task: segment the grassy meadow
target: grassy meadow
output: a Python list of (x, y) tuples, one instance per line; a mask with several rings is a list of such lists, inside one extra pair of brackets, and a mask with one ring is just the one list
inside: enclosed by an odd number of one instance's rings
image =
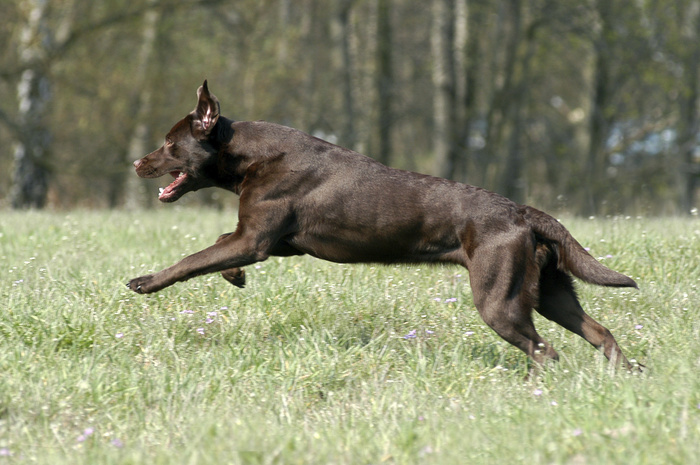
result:
[(148, 296), (135, 295), (124, 287), (128, 279), (162, 268), (214, 242), (218, 235), (235, 229), (235, 213), (170, 207), (146, 212), (0, 212), (0, 464), (396, 464), (412, 463), (463, 464), (543, 463), (554, 464), (694, 464), (700, 456), (700, 222), (697, 218), (679, 219), (616, 218), (563, 220), (579, 241), (611, 267), (636, 278), (642, 290), (615, 290), (579, 284), (584, 309), (613, 332), (626, 355), (648, 367), (642, 375), (612, 371), (602, 356), (581, 339), (537, 315), (538, 330), (558, 350), (562, 362), (527, 380), (527, 358), (484, 326), (473, 306), (466, 270), (457, 267), (337, 265), (305, 257), (273, 259), (247, 268), (247, 288), (234, 288), (217, 275), (203, 276)]

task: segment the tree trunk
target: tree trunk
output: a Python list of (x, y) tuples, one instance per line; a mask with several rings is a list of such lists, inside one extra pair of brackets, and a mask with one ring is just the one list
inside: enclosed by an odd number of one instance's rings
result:
[(393, 92), (392, 91), (393, 79), (392, 56), (392, 36), (390, 16), (390, 0), (378, 0), (377, 21), (377, 74), (376, 81), (378, 105), (378, 143), (377, 158), (381, 163), (390, 164), (392, 148), (391, 135), (393, 122), (392, 107)]
[(588, 156), (586, 162), (586, 178), (584, 190), (586, 194), (584, 206), (584, 212), (588, 215), (596, 215), (600, 210), (600, 204), (599, 185), (604, 174), (604, 164), (605, 138), (609, 128), (604, 114), (608, 99), (608, 60), (604, 53), (599, 52), (595, 60), (593, 90), (589, 128)]
[(595, 55), (590, 115), (588, 153), (586, 161), (584, 191), (586, 196), (583, 206), (584, 214), (592, 216), (601, 213), (602, 191), (605, 187), (606, 151), (606, 141), (610, 128), (610, 122), (607, 112), (611, 93), (609, 88), (612, 84), (610, 72), (611, 59), (609, 55), (609, 45), (605, 41), (610, 34), (611, 22), (611, 8), (607, 0), (598, 0), (597, 8), (601, 23), (601, 30), (599, 36), (594, 42)]
[(479, 18), (470, 11), (466, 9), (466, 37), (464, 78), (463, 114), (461, 122), (461, 139), (464, 145), (464, 159), (462, 160), (460, 181), (481, 185), (483, 181), (479, 176), (481, 163), (479, 147), (472, 147), (472, 133), (472, 127), (478, 119), (477, 104), (477, 77), (480, 60), (480, 36), (472, 32), (476, 30), (476, 25)]
[[(279, 19), (282, 36), (285, 36), (289, 34), (288, 30), (290, 22), (291, 12), (291, 0), (281, 0), (279, 6)], [(289, 49), (288, 44), (286, 40), (281, 40), (279, 43), (277, 55), (279, 62), (286, 66), (288, 65)]]
[(431, 42), (433, 61), (433, 70), (434, 100), (433, 110), (434, 114), (433, 145), (435, 161), (440, 175), (449, 178), (454, 176), (454, 165), (456, 149), (455, 144), (456, 114), (457, 103), (456, 96), (455, 59), (453, 51), (455, 33), (454, 20), (454, 0), (433, 0), (433, 24)]
[[(503, 135), (509, 107), (514, 66), (516, 58), (515, 54), (517, 43), (513, 29), (508, 29), (507, 24), (509, 20), (506, 2), (503, 2), (499, 8), (496, 25), (489, 41), (495, 45), (491, 53), (488, 75), (492, 81), (489, 91), (488, 106), (485, 125), (485, 145), (480, 161), (481, 168), (480, 177), (484, 187), (496, 189), (499, 155), (502, 150)], [(504, 48), (503, 68), (499, 70), (500, 45)]]
[(520, 71), (517, 82), (514, 86), (509, 98), (510, 112), (509, 120), (511, 125), (507, 154), (498, 192), (518, 203), (525, 203), (527, 184), (524, 171), (524, 151), (523, 146), (524, 114), (529, 92), (531, 62), (536, 50), (535, 34), (537, 25), (532, 24), (527, 29), (525, 35), (521, 34), (523, 20), (520, 0), (511, 0), (511, 7), (514, 18), (514, 48), (524, 42), (525, 52), (524, 56), (518, 60), (520, 64)]
[[(693, 47), (689, 52), (685, 64), (686, 72), (685, 72), (687, 92), (679, 99), (681, 106), (681, 122), (682, 132), (680, 142), (681, 151), (684, 158), (682, 165), (683, 188), (681, 194), (681, 209), (684, 214), (690, 214), (695, 207), (695, 200), (696, 192), (700, 183), (700, 162), (695, 158), (696, 142), (696, 136), (700, 127), (699, 89), (700, 81), (700, 51), (699, 47)], [(700, 2), (696, 2), (691, 10), (695, 16), (693, 25), (689, 29), (691, 37), (687, 37), (688, 43), (696, 43), (700, 37)]]
[(341, 62), (341, 77), (343, 98), (342, 127), (340, 137), (341, 144), (355, 150), (357, 145), (356, 133), (354, 124), (356, 117), (353, 95), (353, 79), (354, 69), (351, 51), (351, 37), (350, 16), (351, 10), (354, 0), (339, 0), (338, 24), (339, 24), (339, 43)]
[[(110, 207), (116, 207), (123, 199), (127, 208), (132, 209), (143, 206), (145, 201), (147, 207), (152, 207), (155, 194), (147, 192), (148, 183), (137, 177), (131, 170), (131, 163), (147, 154), (151, 136), (150, 128), (147, 122), (152, 110), (152, 91), (147, 79), (149, 69), (148, 65), (152, 60), (153, 53), (157, 36), (157, 29), (162, 13), (160, 9), (147, 10), (144, 16), (143, 35), (138, 57), (136, 72), (132, 80), (137, 93), (134, 105), (134, 126), (124, 164), (127, 172), (121, 171), (114, 176), (109, 200)], [(122, 195), (123, 186), (126, 186), (125, 196)]]
[(41, 62), (47, 52), (46, 47), (50, 46), (50, 36), (47, 23), (47, 0), (27, 0), (26, 5), (30, 17), (22, 31), (20, 46), (20, 58), (26, 67), (21, 76), (18, 87), (18, 96), (19, 106), (16, 126), (19, 130), (19, 140), (14, 152), (14, 168), (11, 193), (11, 204), (14, 209), (42, 208), (46, 205), (49, 179), (48, 161), (50, 156), (51, 136), (47, 121), (49, 104), (52, 97), (51, 83)]
[(455, 126), (453, 130), (453, 142), (454, 146), (449, 163), (452, 172), (446, 173), (451, 179), (466, 183), (466, 170), (469, 154), (469, 126), (473, 111), (471, 93), (473, 89), (474, 81), (471, 75), (475, 71), (470, 68), (470, 59), (469, 53), (472, 42), (469, 36), (469, 19), (468, 0), (454, 0), (454, 49), (453, 53), (454, 65), (455, 93), (454, 97), (455, 115)]

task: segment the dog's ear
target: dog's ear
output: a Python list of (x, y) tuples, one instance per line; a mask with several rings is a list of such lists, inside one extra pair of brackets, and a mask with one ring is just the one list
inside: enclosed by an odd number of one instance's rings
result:
[(192, 113), (193, 117), (193, 133), (197, 139), (206, 139), (209, 135), (216, 124), (219, 117), (220, 109), (219, 100), (213, 95), (209, 91), (206, 79), (201, 87), (197, 91), (198, 102), (196, 108)]

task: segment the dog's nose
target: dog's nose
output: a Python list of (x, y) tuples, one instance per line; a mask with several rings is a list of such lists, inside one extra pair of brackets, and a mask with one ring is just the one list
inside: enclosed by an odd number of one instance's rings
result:
[(133, 162), (133, 165), (137, 170), (142, 163), (143, 163), (143, 159), (138, 159)]

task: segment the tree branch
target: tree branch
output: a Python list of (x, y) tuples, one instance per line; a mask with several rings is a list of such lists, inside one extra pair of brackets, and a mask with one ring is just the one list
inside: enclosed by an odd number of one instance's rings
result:
[(68, 34), (66, 38), (56, 47), (52, 57), (58, 56), (68, 50), (72, 44), (83, 37), (115, 25), (120, 24), (140, 16), (153, 9), (173, 9), (185, 6), (208, 5), (220, 4), (224, 0), (154, 0), (147, 3), (142, 7), (129, 11), (120, 12), (75, 29)]
[(187, 6), (212, 6), (222, 3), (224, 0), (154, 0), (138, 8), (128, 11), (121, 11), (76, 28), (66, 34), (64, 39), (50, 46), (45, 57), (37, 58), (22, 63), (11, 69), (0, 72), (0, 79), (7, 80), (14, 78), (27, 69), (50, 67), (52, 62), (64, 54), (78, 41), (89, 35), (111, 27), (127, 22), (143, 15), (147, 12), (154, 9), (175, 9)]

